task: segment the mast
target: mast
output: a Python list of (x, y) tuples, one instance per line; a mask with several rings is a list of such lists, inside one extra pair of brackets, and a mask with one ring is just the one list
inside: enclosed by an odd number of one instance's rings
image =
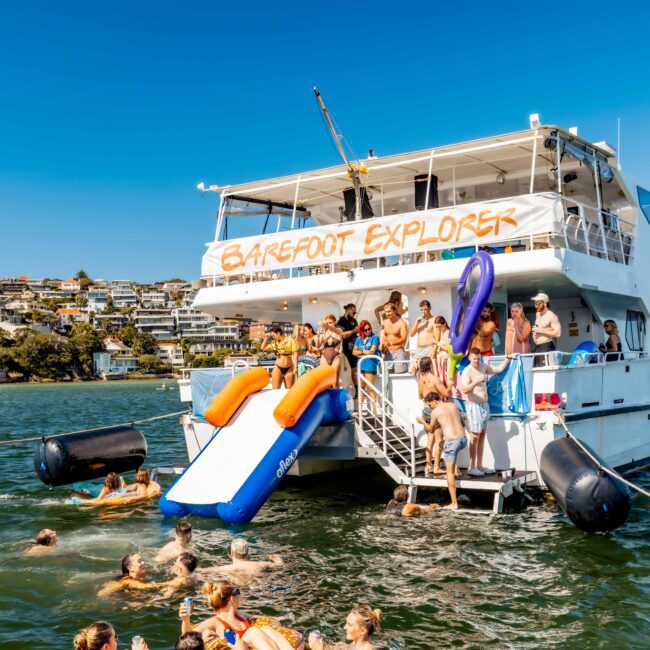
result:
[(324, 116), (328, 126), (334, 138), (338, 150), (344, 162), (348, 169), (348, 176), (352, 181), (355, 197), (355, 221), (361, 220), (362, 216), (361, 187), (360, 173), (364, 170), (357, 164), (352, 164), (349, 160), (345, 152), (340, 140), (321, 95), (316, 86), (313, 89), (317, 99), (320, 109)]

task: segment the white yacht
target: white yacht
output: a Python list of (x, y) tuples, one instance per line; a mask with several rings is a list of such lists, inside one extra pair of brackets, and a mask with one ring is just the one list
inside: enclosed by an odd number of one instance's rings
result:
[[(262, 320), (318, 323), (328, 313), (340, 315), (348, 302), (357, 305), (358, 320), (369, 319), (378, 331), (375, 309), (395, 290), (401, 291), (409, 309), (403, 317), (412, 324), (422, 298), (430, 300), (433, 314), (450, 320), (458, 296), (456, 286), (467, 260), (477, 249), (490, 252), (496, 281), (490, 300), (499, 314), (501, 343), (495, 353), (502, 354), (510, 303), (523, 302), (528, 319), (535, 318), (531, 296), (545, 291), (563, 326), (557, 352), (547, 354), (543, 367), (533, 367), (532, 353), (524, 370), (529, 412), (518, 414), (493, 412), (487, 434), (484, 464), (500, 469), (515, 468), (513, 477), (481, 481), (462, 477), (459, 486), (494, 491), (494, 511), (500, 511), (505, 497), (522, 484), (544, 487), (537, 462), (546, 443), (565, 435), (552, 410), (544, 410), (548, 401), (560, 402), (566, 425), (613, 467), (624, 468), (650, 460), (650, 364), (646, 325), (650, 295), (650, 262), (643, 252), (650, 237), (650, 193), (624, 177), (617, 163), (616, 151), (605, 142), (592, 143), (580, 137), (576, 130), (542, 125), (533, 119), (529, 130), (384, 157), (371, 154), (353, 167), (360, 182), (356, 186), (346, 165), (236, 185), (209, 188), (220, 193), (215, 239), (207, 245), (202, 264), (202, 283), (193, 308), (220, 318), (242, 316)], [(445, 480), (424, 477), (424, 455), (415, 418), (422, 411), (414, 375), (386, 371), (380, 384), (380, 418), (372, 418), (361, 403), (350, 420), (342, 425), (321, 427), (289, 471), (300, 476), (375, 460), (398, 482), (412, 486), (443, 486)], [(600, 353), (576, 358), (574, 350), (583, 341), (603, 342), (603, 322), (608, 319), (615, 320), (623, 346), (622, 358), (608, 363)], [(195, 414), (182, 419), (191, 461), (213, 436), (214, 428)], [(190, 380), (181, 381), (183, 401), (194, 400)], [(349, 370), (344, 367), (342, 387), (350, 387)]]

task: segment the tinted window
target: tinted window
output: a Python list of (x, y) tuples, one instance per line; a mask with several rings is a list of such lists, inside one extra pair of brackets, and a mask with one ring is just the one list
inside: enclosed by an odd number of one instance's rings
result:
[(643, 342), (645, 335), (645, 317), (643, 312), (638, 311), (628, 310), (626, 320), (626, 330), (625, 332), (626, 342), (630, 350), (635, 351), (643, 351)]
[(650, 223), (650, 191), (647, 190), (639, 186), (637, 186), (638, 197), (640, 206), (648, 222)]

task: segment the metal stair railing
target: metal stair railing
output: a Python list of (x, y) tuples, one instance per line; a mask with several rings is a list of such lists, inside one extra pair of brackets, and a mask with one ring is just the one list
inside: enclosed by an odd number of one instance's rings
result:
[[(360, 429), (365, 432), (371, 432), (381, 439), (383, 455), (397, 466), (396, 457), (400, 460), (402, 464), (410, 469), (410, 478), (414, 477), (416, 472), (416, 460), (415, 439), (413, 425), (410, 430), (399, 422), (408, 422), (409, 418), (406, 414), (398, 409), (386, 395), (387, 374), (385, 364), (382, 358), (377, 355), (368, 355), (359, 358), (359, 366), (363, 361), (372, 359), (378, 361), (378, 367), (380, 371), (380, 388), (376, 386), (363, 376), (362, 372), (358, 368), (357, 377), (358, 406), (357, 417), (357, 422)], [(395, 433), (394, 429), (400, 430), (405, 436), (401, 437)], [(365, 415), (369, 412), (370, 416)]]

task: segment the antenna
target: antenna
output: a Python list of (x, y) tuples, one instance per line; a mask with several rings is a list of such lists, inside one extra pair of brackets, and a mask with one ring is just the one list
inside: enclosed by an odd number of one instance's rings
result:
[(362, 218), (361, 186), (360, 173), (365, 170), (359, 165), (350, 163), (348, 158), (341, 143), (340, 138), (335, 129), (326, 106), (322, 97), (316, 86), (313, 89), (321, 111), (334, 138), (339, 153), (348, 169), (348, 175), (352, 181), (355, 195), (355, 220), (358, 221)]
[(617, 167), (620, 172), (622, 168), (621, 165), (621, 119), (620, 116), (617, 120)]

